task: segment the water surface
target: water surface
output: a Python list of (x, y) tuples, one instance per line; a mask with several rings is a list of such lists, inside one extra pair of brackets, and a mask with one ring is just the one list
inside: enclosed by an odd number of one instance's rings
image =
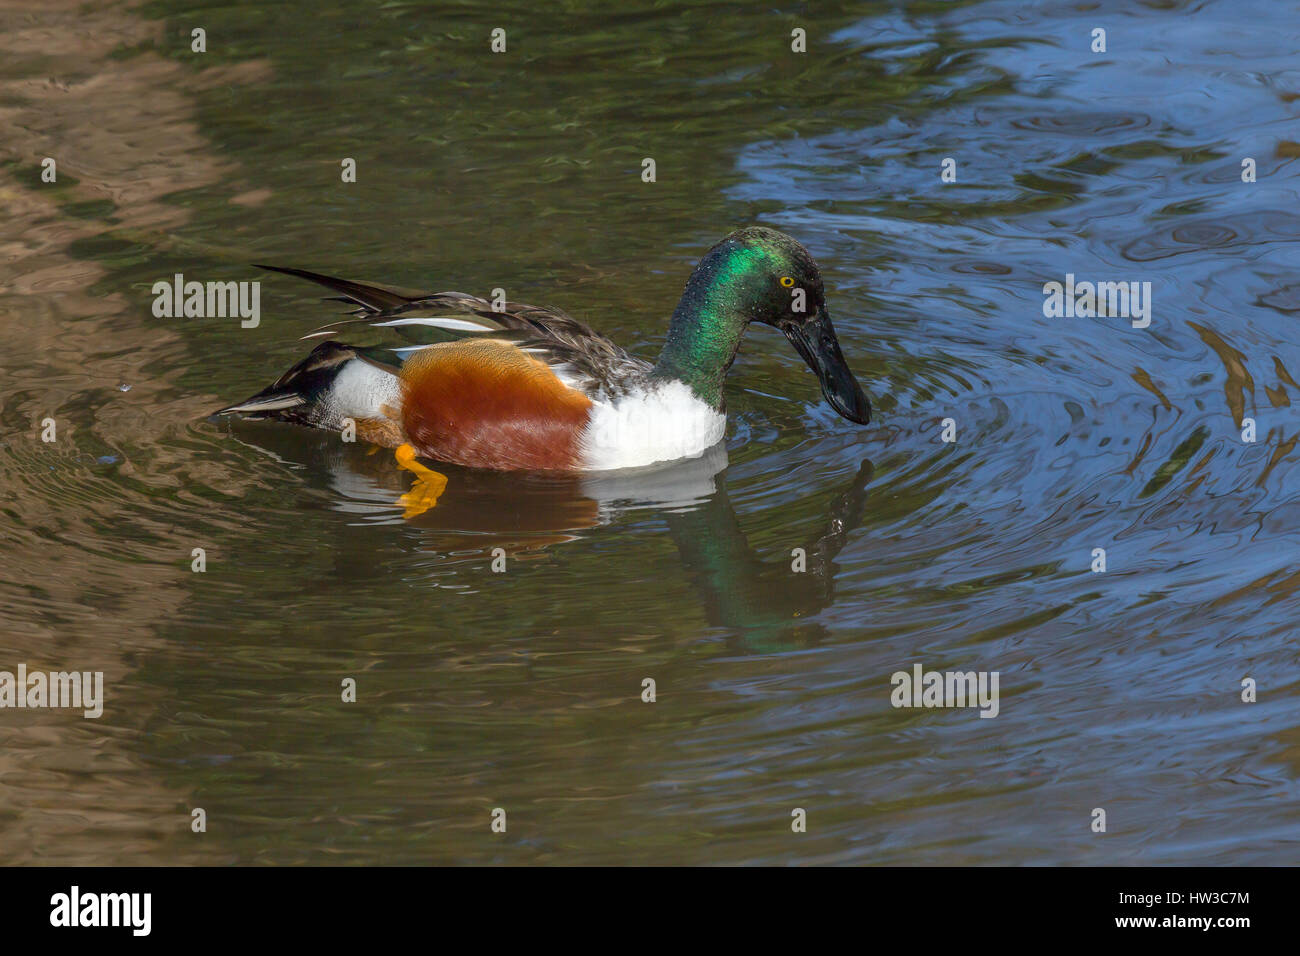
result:
[[(1296, 418), (1300, 14), (1271, 2), (825, 4), (777, 11), (711, 4), (565, 4), (562, 13), (488, 4), (181, 4), (0, 1), (0, 668), (103, 670), (109, 699), (98, 721), (57, 712), (0, 711), (0, 861), (49, 863), (1213, 863), (1295, 863), (1300, 842)], [(435, 511), (407, 522), (393, 502), (409, 482), (387, 455), (287, 426), (211, 422), (209, 411), (263, 386), (304, 352), (298, 337), (332, 316), (314, 288), (249, 268), (264, 260), (398, 285), (555, 304), (652, 358), (690, 267), (726, 231), (755, 221), (794, 233), (818, 257), (842, 345), (878, 410), (867, 430), (837, 418), (781, 335), (754, 328), (731, 376), (726, 447), (651, 476), (586, 481), (457, 471)], [(153, 317), (151, 285), (178, 272), (205, 282), (262, 278), (262, 323)], [(890, 674), (913, 666), (999, 672), (1001, 713), (891, 708)], [(1151, 282), (1152, 322), (1043, 316), (1044, 282), (1079, 280)], [(58, 183), (40, 182), (43, 157), (58, 159)], [(507, 29), (507, 53), (489, 53), (492, 28)], [(507, 833), (489, 832), (492, 808), (507, 809)], [(808, 53), (789, 51), (794, 27), (808, 31)], [(342, 158), (357, 160), (357, 183), (340, 182)], [(807, 810), (808, 832), (791, 833), (792, 808)], [(207, 53), (190, 52), (193, 28), (207, 30)], [(1246, 677), (1259, 682), (1258, 703), (1240, 701)], [(1095, 807), (1108, 811), (1106, 834), (1089, 830)], [(340, 702), (345, 677), (357, 680), (358, 702)]]

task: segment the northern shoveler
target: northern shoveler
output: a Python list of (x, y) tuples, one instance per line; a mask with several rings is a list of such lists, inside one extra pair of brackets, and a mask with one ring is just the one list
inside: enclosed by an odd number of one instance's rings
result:
[[(416, 484), (401, 500), (410, 517), (434, 506), (447, 478), (418, 463), (417, 457), (486, 469), (583, 472), (630, 468), (698, 456), (722, 439), (725, 428), (724, 381), (748, 324), (755, 321), (779, 328), (818, 377), (824, 397), (841, 416), (860, 425), (870, 421), (870, 403), (845, 362), (824, 301), (823, 282), (815, 262), (799, 242), (771, 228), (749, 227), (733, 233), (711, 248), (693, 271), (672, 317), (663, 351), (654, 364), (628, 354), (611, 340), (558, 310), (508, 302), (500, 310), (484, 299), (458, 292), (412, 295), (296, 269), (260, 267), (316, 281), (358, 307), (349, 318), (325, 326), (305, 338), (331, 336), (268, 388), (218, 412), (276, 419), (339, 431), (352, 424), (357, 438), (394, 449), (399, 466), (417, 474)], [(349, 346), (331, 337), (359, 325), (391, 330), (407, 342), (400, 346)]]

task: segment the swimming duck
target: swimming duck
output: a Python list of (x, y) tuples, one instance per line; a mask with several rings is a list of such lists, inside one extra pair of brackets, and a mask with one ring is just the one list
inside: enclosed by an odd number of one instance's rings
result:
[[(279, 420), (339, 431), (352, 429), (358, 439), (394, 449), (398, 465), (417, 476), (411, 491), (400, 499), (409, 518), (434, 506), (448, 479), (418, 462), (422, 458), (485, 469), (589, 472), (631, 468), (698, 456), (722, 439), (726, 423), (723, 385), (747, 326), (754, 321), (778, 327), (817, 376), (825, 399), (842, 417), (864, 426), (870, 419), (870, 403), (845, 361), (824, 301), (823, 281), (814, 260), (798, 241), (772, 228), (750, 227), (734, 232), (712, 247), (694, 269), (671, 319), (665, 344), (656, 363), (632, 356), (608, 338), (558, 310), (515, 303), (495, 303), (460, 292), (413, 295), (297, 269), (259, 266), (318, 282), (357, 307), (351, 314), (304, 337), (327, 337), (307, 357), (258, 394), (216, 412)], [(333, 337), (361, 326), (392, 331), (409, 344), (398, 346), (349, 346)]]

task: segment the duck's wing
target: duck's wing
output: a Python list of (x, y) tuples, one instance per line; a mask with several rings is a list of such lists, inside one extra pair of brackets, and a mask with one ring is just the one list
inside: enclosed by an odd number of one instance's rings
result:
[(262, 265), (264, 269), (308, 279), (341, 294), (335, 299), (355, 306), (347, 317), (314, 330), (303, 338), (353, 338), (369, 330), (378, 343), (354, 346), (359, 354), (377, 364), (400, 366), (412, 353), (436, 344), (472, 337), (502, 338), (550, 366), (565, 383), (596, 399), (622, 394), (641, 382), (652, 367), (648, 362), (631, 355), (607, 337), (557, 309), (507, 301), (500, 310), (484, 299), (461, 292), (413, 293), (333, 277), (304, 270)]

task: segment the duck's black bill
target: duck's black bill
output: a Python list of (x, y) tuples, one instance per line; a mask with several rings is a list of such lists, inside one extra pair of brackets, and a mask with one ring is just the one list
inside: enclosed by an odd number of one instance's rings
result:
[(849, 420), (864, 425), (870, 422), (871, 409), (869, 401), (844, 359), (828, 313), (823, 306), (813, 317), (802, 323), (785, 326), (782, 330), (797, 351), (818, 377), (824, 397), (837, 413)]

